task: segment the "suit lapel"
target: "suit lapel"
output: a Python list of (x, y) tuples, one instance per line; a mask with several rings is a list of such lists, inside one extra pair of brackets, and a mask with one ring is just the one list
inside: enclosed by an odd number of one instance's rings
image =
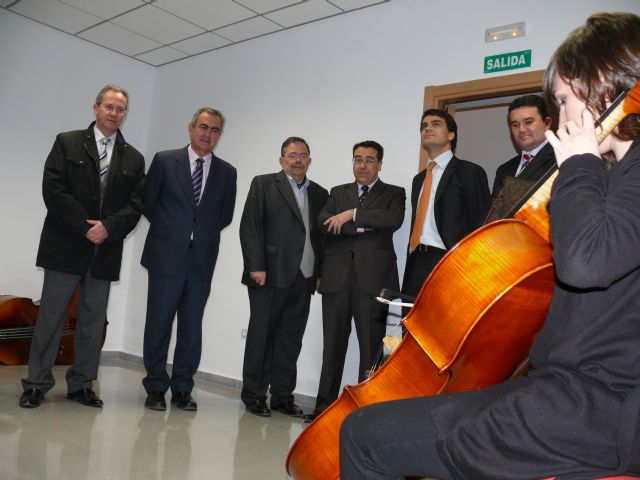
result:
[(352, 184), (348, 184), (346, 190), (346, 194), (348, 205), (355, 207), (359, 207), (358, 188), (359, 188), (357, 182), (353, 182)]
[(449, 162), (442, 175), (438, 184), (435, 196), (435, 202), (437, 202), (444, 192), (449, 184), (454, 173), (457, 167), (458, 161), (457, 157), (453, 156)]
[(555, 157), (553, 154), (553, 150), (551, 145), (548, 142), (538, 153), (531, 161), (530, 165), (525, 169), (519, 177), (524, 179), (528, 179), (534, 177), (538, 171), (542, 168), (549, 168), (552, 166), (547, 164), (551, 161), (551, 157), (555, 162)]
[(191, 174), (187, 146), (180, 153), (179, 157), (176, 159), (175, 170), (175, 174), (179, 184), (182, 188), (188, 203), (192, 204), (195, 209), (195, 204), (193, 192), (193, 187), (191, 179)]
[(313, 183), (311, 183), (307, 191), (307, 196), (309, 203), (309, 211), (312, 227), (315, 223), (314, 219), (317, 217), (320, 210), (324, 205), (320, 204), (320, 196), (321, 190), (315, 187)]
[(384, 190), (386, 189), (386, 185), (382, 180), (378, 179), (370, 191), (365, 198), (363, 203), (363, 207), (367, 207), (373, 204), (378, 197), (383, 194)]
[(282, 169), (276, 176), (276, 185), (280, 193), (284, 199), (287, 204), (295, 214), (297, 219), (303, 224), (304, 224), (300, 210), (299, 206), (295, 197), (290, 183), (288, 178)]

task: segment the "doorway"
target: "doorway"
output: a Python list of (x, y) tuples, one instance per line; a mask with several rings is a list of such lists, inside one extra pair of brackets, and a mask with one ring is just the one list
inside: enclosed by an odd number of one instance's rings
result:
[[(528, 72), (437, 86), (425, 86), (423, 110), (431, 108), (447, 109), (456, 119), (458, 126), (458, 143), (455, 155), (480, 165), (485, 169), (491, 189), (497, 167), (519, 153), (512, 142), (507, 122), (507, 109), (510, 102), (516, 97), (530, 93), (542, 94), (544, 70)], [(420, 148), (419, 172), (426, 165), (426, 153)]]

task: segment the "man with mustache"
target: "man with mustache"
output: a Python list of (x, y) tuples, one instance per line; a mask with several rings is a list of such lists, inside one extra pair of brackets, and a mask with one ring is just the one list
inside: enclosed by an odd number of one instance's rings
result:
[[(290, 137), (283, 142), (279, 161), (282, 168), (280, 172), (254, 177), (245, 204), (240, 227), (240, 238), (244, 261), (242, 281), (247, 287), (251, 311), (246, 341), (243, 371), (243, 386), (241, 397), (250, 413), (260, 416), (270, 416), (272, 409), (291, 416), (302, 416), (303, 410), (294, 403), (293, 393), (296, 383), (296, 364), (308, 318), (311, 296), (316, 291), (321, 252), (322, 235), (315, 221), (329, 193), (322, 187), (307, 178), (306, 173), (311, 163), (310, 150), (306, 141), (299, 137)], [(266, 402), (266, 392), (270, 390), (270, 409)]]

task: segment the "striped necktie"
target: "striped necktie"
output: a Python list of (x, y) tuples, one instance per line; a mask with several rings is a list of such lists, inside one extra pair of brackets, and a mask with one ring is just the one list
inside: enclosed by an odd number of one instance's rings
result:
[(100, 140), (99, 159), (99, 167), (100, 175), (103, 176), (107, 171), (109, 164), (109, 160), (107, 157), (107, 147), (110, 141), (110, 138), (105, 137)]
[(367, 195), (369, 190), (369, 186), (367, 185), (363, 185), (361, 188), (361, 193), (359, 197), (359, 204), (361, 207)]
[(192, 175), (192, 180), (194, 200), (197, 207), (199, 203), (201, 194), (202, 187), (203, 169), (203, 165), (204, 161), (201, 157), (196, 160), (196, 166)]

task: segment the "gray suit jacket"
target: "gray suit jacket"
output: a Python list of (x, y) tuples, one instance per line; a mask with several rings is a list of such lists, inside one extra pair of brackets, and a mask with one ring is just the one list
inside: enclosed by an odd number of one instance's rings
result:
[[(288, 178), (283, 170), (277, 173), (256, 176), (252, 181), (245, 205), (240, 225), (240, 238), (244, 263), (242, 283), (249, 286), (256, 286), (255, 282), (249, 276), (250, 272), (267, 271), (266, 285), (281, 288), (289, 286), (295, 279), (300, 268), (305, 241), (306, 231), (301, 213)], [(310, 238), (315, 257), (314, 278), (317, 275), (322, 253), (322, 235), (316, 224), (316, 218), (328, 195), (328, 191), (316, 183), (311, 181), (307, 191), (307, 196), (309, 211)]]
[[(381, 288), (399, 289), (399, 283), (393, 239), (393, 234), (403, 223), (406, 197), (404, 188), (384, 183), (379, 179), (365, 198), (363, 205), (359, 208), (358, 195), (358, 187), (356, 182), (333, 187), (327, 202), (319, 214), (318, 225), (325, 235), (325, 250), (319, 291), (323, 293), (336, 291), (344, 286), (353, 260), (359, 285), (362, 290), (371, 295), (378, 295)], [(329, 234), (323, 223), (330, 217), (351, 208), (357, 208), (356, 221), (345, 222), (339, 235)], [(357, 233), (357, 228), (365, 228), (365, 233)]]

